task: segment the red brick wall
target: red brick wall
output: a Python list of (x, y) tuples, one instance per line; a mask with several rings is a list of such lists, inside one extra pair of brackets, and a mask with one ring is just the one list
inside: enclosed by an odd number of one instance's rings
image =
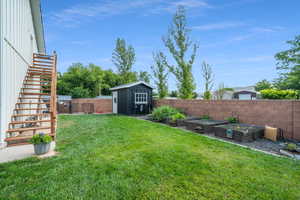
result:
[[(91, 108), (93, 108), (95, 114), (96, 113), (112, 113), (112, 100), (110, 99), (101, 99), (85, 98), (81, 98), (79, 99), (72, 99), (72, 111), (73, 113), (78, 112), (85, 112), (85, 106), (90, 111)], [(86, 105), (89, 104), (94, 104), (91, 106), (92, 107)]]
[(251, 101), (227, 100), (215, 100), (211, 101), (199, 100), (156, 100), (154, 103), (156, 107), (162, 105), (169, 105), (180, 109), (184, 112), (189, 115), (196, 116), (208, 115), (217, 120), (222, 120), (230, 116), (238, 117), (241, 122), (244, 123), (254, 124), (263, 126), (266, 125), (277, 127), (282, 129), (285, 137), (300, 140), (300, 101), (278, 100), (255, 100)]

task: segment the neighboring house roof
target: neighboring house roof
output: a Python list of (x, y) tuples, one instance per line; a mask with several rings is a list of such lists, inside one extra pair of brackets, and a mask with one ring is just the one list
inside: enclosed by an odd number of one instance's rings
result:
[(236, 87), (232, 88), (234, 92), (247, 91), (256, 93), (255, 88), (255, 86), (248, 86), (244, 87)]
[(152, 89), (153, 89), (153, 87), (146, 83), (142, 81), (138, 81), (138, 82), (131, 83), (122, 85), (115, 87), (109, 89), (112, 91), (122, 89), (128, 88), (138, 85), (142, 84)]
[(111, 99), (113, 97), (111, 96), (98, 96), (94, 98), (98, 99)]
[(63, 101), (72, 100), (72, 96), (64, 95), (57, 95), (58, 99), (58, 101)]
[(39, 53), (44, 53), (46, 52), (45, 47), (45, 41), (44, 34), (43, 21), (41, 11), (41, 5), (40, 0), (30, 0), (31, 6), (31, 10), (32, 14), (33, 22), (37, 44), (38, 49)]

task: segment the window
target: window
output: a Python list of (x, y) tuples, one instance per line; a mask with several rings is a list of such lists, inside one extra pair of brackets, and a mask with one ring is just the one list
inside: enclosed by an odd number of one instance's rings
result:
[(135, 104), (147, 104), (148, 103), (147, 98), (147, 93), (135, 93)]

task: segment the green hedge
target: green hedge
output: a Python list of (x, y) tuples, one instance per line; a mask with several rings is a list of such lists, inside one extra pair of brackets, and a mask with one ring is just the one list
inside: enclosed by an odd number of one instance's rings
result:
[(294, 90), (286, 90), (270, 89), (260, 90), (261, 96), (264, 99), (298, 99), (299, 97), (299, 92)]

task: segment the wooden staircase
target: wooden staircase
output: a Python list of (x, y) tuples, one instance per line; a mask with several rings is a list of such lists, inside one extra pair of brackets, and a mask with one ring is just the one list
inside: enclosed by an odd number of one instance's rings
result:
[(6, 142), (8, 146), (27, 144), (29, 140), (34, 134), (42, 132), (51, 135), (55, 140), (56, 132), (56, 104), (57, 100), (56, 93), (57, 71), (56, 70), (57, 56), (55, 52), (52, 56), (41, 54), (33, 54), (33, 65), (28, 68), (19, 96), (18, 101), (15, 106), (14, 112), (11, 118), (7, 132)]

